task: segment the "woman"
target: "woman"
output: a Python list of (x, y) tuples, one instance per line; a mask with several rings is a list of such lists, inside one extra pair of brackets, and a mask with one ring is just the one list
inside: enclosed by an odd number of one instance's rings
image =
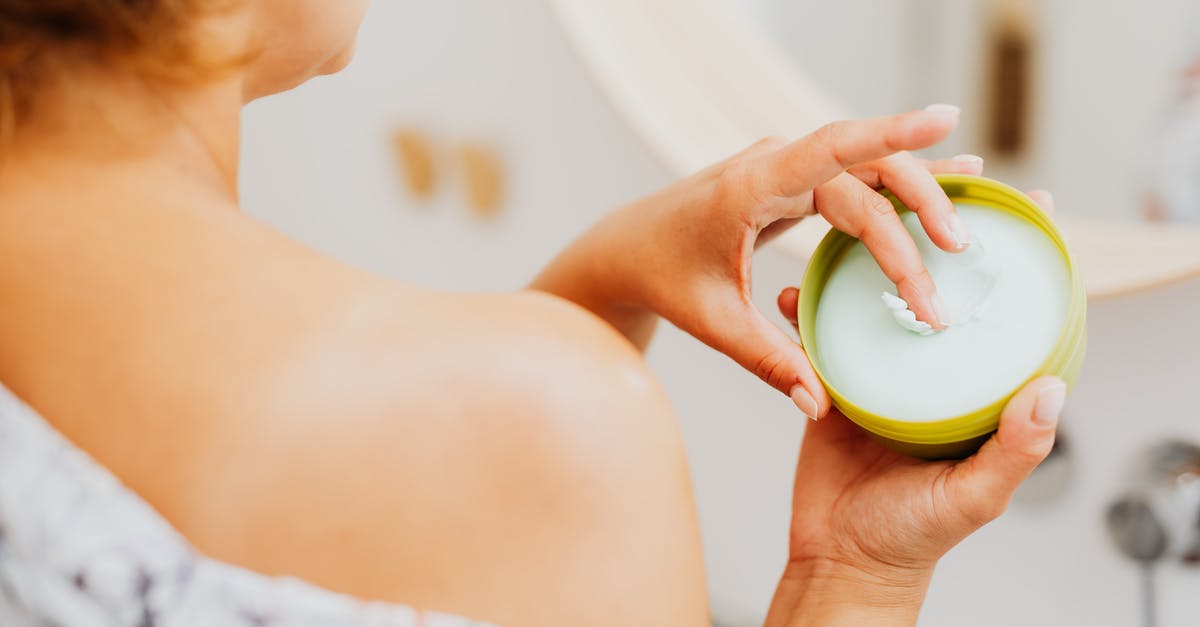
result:
[[(21, 456), (23, 433), (50, 442), (43, 418), (72, 443), (48, 445), (36, 475), (7, 458), (10, 491), (29, 499), (0, 511), (13, 550), (0, 553), (0, 600), (38, 624), (59, 607), (22, 582), (20, 567), (38, 570), (45, 586), (139, 598), (136, 624), (197, 620), (173, 603), (182, 595), (203, 606), (213, 586), (251, 585), (280, 609), (320, 591), (289, 596), (264, 575), (298, 577), (334, 592), (513, 625), (703, 625), (707, 619), (699, 537), (680, 438), (667, 401), (640, 357), (660, 315), (735, 360), (787, 396), (811, 419), (798, 464), (789, 556), (767, 624), (912, 624), (939, 555), (1003, 510), (1016, 486), (1049, 451), (1066, 386), (1052, 379), (1034, 381), (1011, 400), (996, 436), (968, 461), (924, 463), (883, 451), (833, 410), (802, 349), (749, 304), (752, 249), (782, 228), (816, 212), (865, 243), (921, 319), (940, 327), (942, 306), (912, 242), (877, 189), (886, 185), (915, 210), (936, 245), (960, 251), (970, 239), (930, 172), (980, 173), (977, 157), (923, 163), (906, 152), (941, 142), (957, 125), (958, 109), (943, 105), (887, 118), (837, 123), (791, 144), (774, 138), (610, 215), (554, 260), (526, 291), (510, 294), (450, 294), (404, 285), (348, 267), (284, 237), (237, 211), (238, 113), (245, 103), (346, 65), (366, 0), (0, 0), (0, 119), (4, 128), (0, 199), (0, 381), (39, 414), (0, 402), (0, 440)], [(20, 543), (22, 518), (51, 508), (48, 495), (21, 487), (51, 479), (116, 513), (161, 532), (131, 493), (119, 498), (86, 486), (102, 467), (135, 492), (201, 553), (182, 588), (143, 574), (125, 592), (109, 594), (113, 579), (51, 566), (80, 559)], [(145, 545), (110, 515), (72, 504), (72, 514), (38, 520), (95, 519), (92, 547)], [(794, 315), (797, 293), (780, 294), (780, 311)], [(87, 466), (70, 448), (83, 449), (100, 465)], [(102, 572), (124, 569), (122, 552)]]

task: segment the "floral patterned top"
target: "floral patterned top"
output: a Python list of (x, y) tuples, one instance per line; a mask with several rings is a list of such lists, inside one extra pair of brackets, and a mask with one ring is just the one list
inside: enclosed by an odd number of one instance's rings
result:
[(9, 627), (445, 627), (485, 627), (482, 623), (393, 605), (363, 602), (289, 578), (271, 578), (203, 557), (147, 504), (0, 385), (0, 626)]

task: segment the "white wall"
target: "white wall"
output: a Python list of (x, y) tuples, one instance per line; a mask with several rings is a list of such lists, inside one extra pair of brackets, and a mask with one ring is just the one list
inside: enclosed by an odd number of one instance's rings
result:
[[(550, 16), (537, 1), (429, 3), (383, 0), (376, 2), (364, 27), (358, 59), (341, 75), (319, 79), (290, 94), (251, 105), (245, 117), (243, 200), (248, 209), (295, 235), (368, 268), (405, 279), (455, 289), (507, 289), (521, 286), (560, 248), (607, 209), (663, 185), (671, 179), (616, 118), (557, 33)], [(452, 167), (433, 202), (416, 204), (403, 193), (391, 154), (390, 133), (395, 126), (426, 128), (441, 151), (451, 151), (456, 142), (482, 139), (500, 147), (510, 169), (508, 208), (492, 223), (472, 219)]]
[[(379, 1), (369, 19), (358, 60), (348, 72), (252, 107), (247, 114), (243, 194), (247, 209), (300, 238), (351, 262), (406, 280), (457, 289), (507, 289), (520, 286), (561, 246), (607, 209), (666, 184), (672, 177), (649, 156), (591, 83), (539, 0), (463, 0), (453, 3)], [(939, 570), (925, 615), (927, 625), (1125, 625), (1135, 623), (1134, 571), (1112, 554), (1099, 526), (1104, 501), (1119, 487), (1119, 468), (1143, 442), (1169, 432), (1200, 440), (1200, 425), (1190, 392), (1200, 368), (1200, 342), (1192, 328), (1200, 316), (1200, 283), (1094, 307), (1090, 361), (1069, 410), (1077, 457), (1073, 482), (1063, 501), (1043, 508), (1019, 507), (949, 556)], [(722, 358), (672, 329), (664, 329), (650, 354), (677, 406), (691, 455), (715, 605), (720, 615), (753, 625), (768, 600), (783, 560), (792, 471), (803, 423), (788, 401)], [(414, 204), (402, 194), (394, 176), (386, 134), (396, 124), (424, 124), (445, 140), (481, 135), (499, 145), (508, 157), (512, 176), (509, 209), (494, 223), (476, 223), (462, 207), (461, 192), (447, 190), (430, 204)], [(1200, 610), (1195, 573), (1172, 573), (1164, 581), (1164, 627), (1195, 624)], [(778, 288), (799, 281), (801, 265), (768, 251), (760, 255), (755, 278), (760, 306), (769, 307)]]

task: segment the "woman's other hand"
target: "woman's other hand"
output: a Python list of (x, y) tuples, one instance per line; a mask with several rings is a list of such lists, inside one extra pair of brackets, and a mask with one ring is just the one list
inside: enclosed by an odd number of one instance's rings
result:
[(913, 241), (891, 205), (877, 190), (885, 186), (916, 212), (934, 244), (947, 251), (963, 250), (970, 237), (933, 173), (980, 174), (983, 161), (970, 155), (934, 162), (923, 161), (905, 151), (933, 146), (947, 137), (958, 124), (958, 108), (936, 104), (924, 110), (887, 117), (832, 123), (793, 143), (770, 137), (741, 153), (608, 216), (568, 249), (535, 281), (533, 287), (566, 297), (611, 322), (636, 344), (645, 345), (653, 331), (655, 313), (728, 356), (788, 396), (809, 418), (824, 416), (831, 402), (801, 347), (765, 317), (751, 302), (751, 259), (756, 246), (803, 218), (819, 213), (835, 227), (861, 239), (920, 319), (943, 327), (944, 309)]
[(870, 438), (865, 432), (836, 411), (807, 427), (798, 463), (794, 491), (788, 563), (770, 610), (767, 626), (832, 625), (914, 625), (935, 563), (946, 551), (1005, 510), (1016, 488), (1050, 452), (1067, 390), (1064, 382), (1045, 376), (1028, 384), (1011, 399), (1003, 412), (998, 430), (973, 457), (960, 461), (927, 462), (895, 453)]

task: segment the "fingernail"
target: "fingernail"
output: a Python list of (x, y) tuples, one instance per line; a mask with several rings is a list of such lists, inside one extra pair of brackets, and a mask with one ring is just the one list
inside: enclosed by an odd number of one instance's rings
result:
[(964, 250), (970, 245), (971, 239), (970, 233), (961, 217), (956, 213), (951, 213), (947, 219), (946, 227), (956, 244), (958, 252)]
[(808, 418), (812, 420), (817, 420), (818, 406), (815, 400), (803, 386), (802, 384), (797, 384), (790, 390), (790, 396), (797, 408)]
[(924, 110), (928, 112), (958, 116), (962, 110), (958, 107), (950, 104), (940, 103), (928, 105)]
[(934, 325), (936, 327), (945, 327), (950, 325), (950, 317), (946, 306), (943, 300), (939, 294), (935, 293), (931, 298), (931, 302), (934, 312), (938, 319)]
[(1038, 392), (1033, 419), (1036, 424), (1043, 426), (1051, 426), (1056, 424), (1064, 406), (1068, 387), (1063, 383), (1059, 382), (1047, 386)]
[(981, 164), (985, 161), (981, 156), (970, 154), (960, 154), (952, 158), (952, 161), (967, 164)]

